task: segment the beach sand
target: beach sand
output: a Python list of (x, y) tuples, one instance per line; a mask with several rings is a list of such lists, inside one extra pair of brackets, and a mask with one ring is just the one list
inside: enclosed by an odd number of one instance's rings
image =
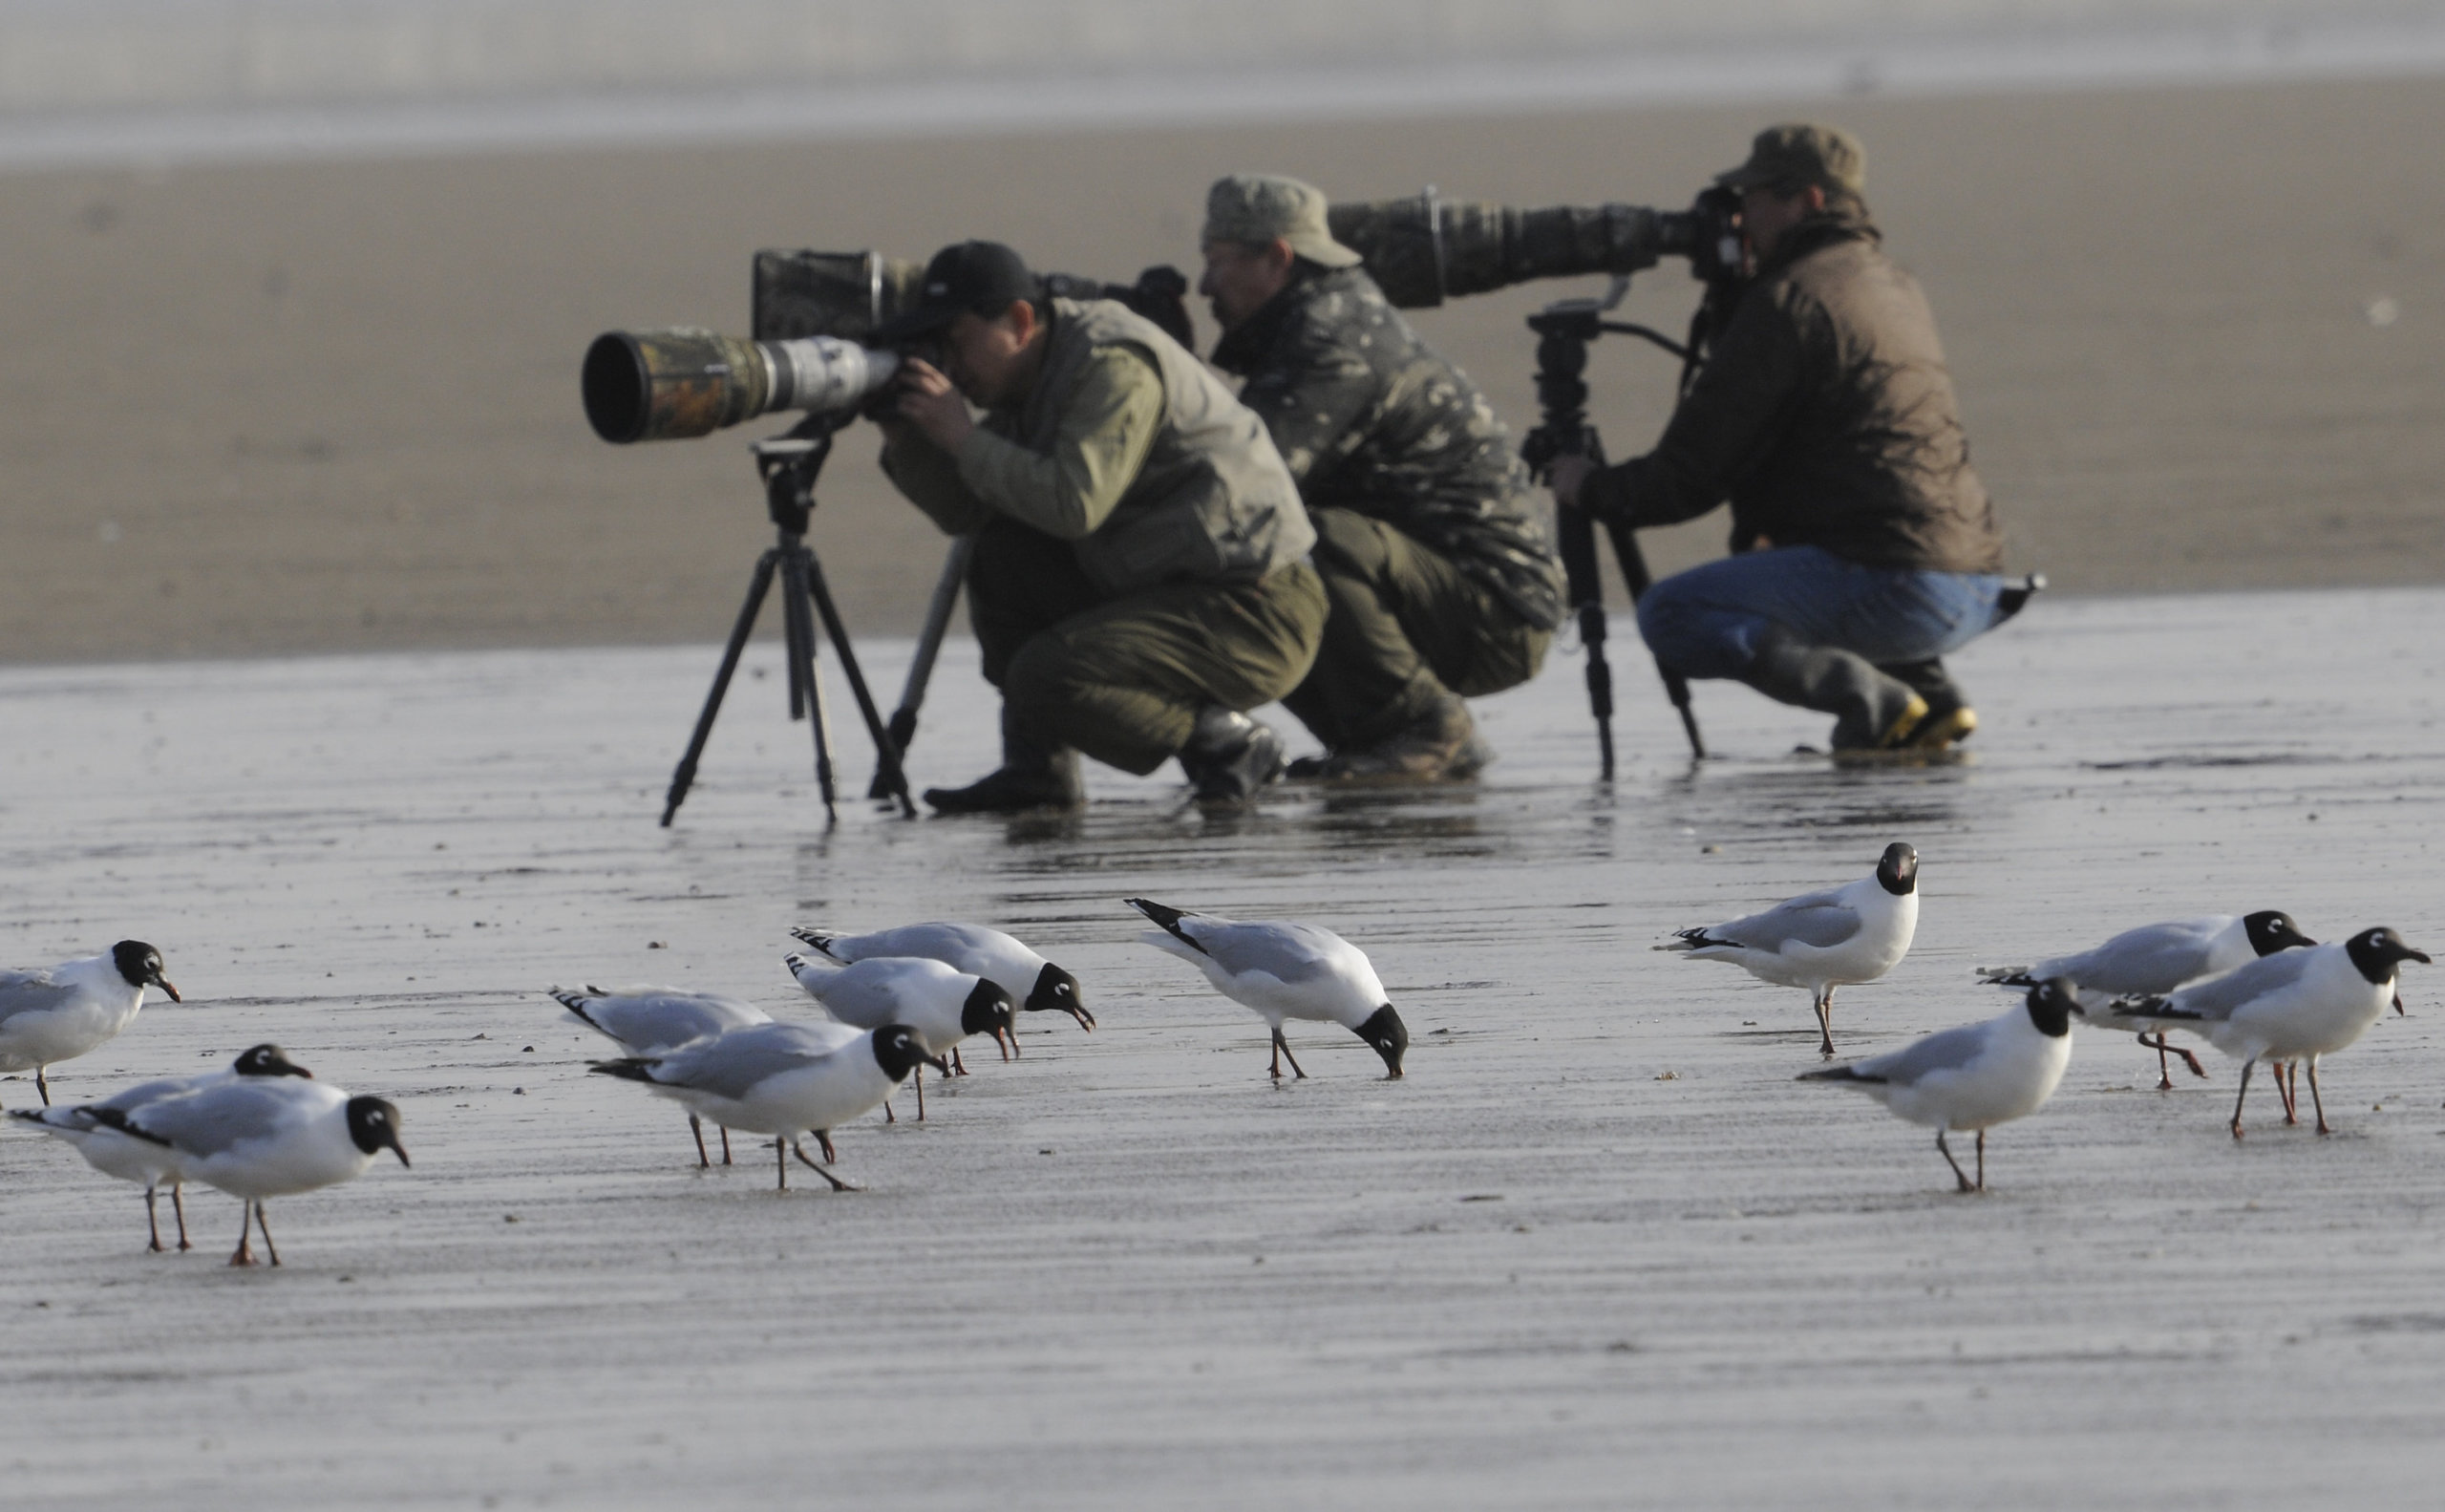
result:
[[(2445, 83), (2413, 80), (1704, 107), (1188, 131), (1152, 130), (33, 174), (0, 177), (0, 449), (11, 592), (0, 596), (0, 660), (21, 662), (378, 649), (701, 641), (723, 632), (768, 530), (741, 431), (703, 440), (616, 450), (592, 437), (577, 403), (578, 357), (604, 329), (690, 323), (745, 330), (749, 255), (759, 246), (872, 247), (912, 258), (967, 235), (1007, 239), (1041, 266), (1123, 278), (1157, 261), (1192, 266), (1205, 182), (1238, 168), (1295, 173), (1348, 200), (1417, 191), (1522, 204), (1619, 200), (1678, 207), (1767, 120), (1802, 114), (1847, 123), (1868, 142), (1872, 199), (1896, 254), (1928, 285), (1950, 350), (1978, 461), (2000, 501), (2015, 569), (2043, 569), (2067, 592), (2436, 582), (2445, 570), (2437, 479), (2445, 473), (2445, 201), (2422, 192), (2445, 121)], [(880, 480), (863, 429), (830, 465), (814, 540), (860, 633), (913, 628), (943, 544)], [(1594, 285), (1572, 280), (1481, 296), (1417, 318), (1520, 428), (1534, 422), (1526, 310)], [(1594, 414), (1617, 457), (1648, 445), (1669, 405), (1670, 362), (1625, 339), (1597, 350)], [(1677, 327), (1694, 288), (1674, 266), (1643, 274), (1630, 313)], [(1719, 552), (1719, 521), (1650, 534), (1659, 570)]]

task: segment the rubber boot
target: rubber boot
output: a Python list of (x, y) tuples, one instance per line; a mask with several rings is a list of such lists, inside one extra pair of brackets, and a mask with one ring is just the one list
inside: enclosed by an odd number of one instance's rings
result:
[(967, 787), (927, 789), (923, 797), (937, 812), (948, 814), (1024, 812), (1050, 809), (1074, 810), (1084, 806), (1085, 795), (1076, 750), (1035, 740), (1017, 729), (1006, 704), (1003, 713), (1003, 763), (1000, 768)]
[(1908, 743), (1914, 749), (1940, 750), (1968, 737), (1977, 729), (1977, 717), (1967, 704), (1966, 694), (1951, 679), (1939, 657), (1921, 661), (1880, 665), (1878, 670), (1913, 689), (1928, 704), (1928, 713), (1911, 734)]
[(1830, 742), (1835, 753), (1887, 751), (1903, 748), (1928, 711), (1927, 702), (1910, 688), (1855, 653), (1832, 648), (1809, 645), (1779, 629), (1761, 637), (1756, 655), (1742, 681), (1777, 701), (1838, 715)]
[[(1476, 739), (1476, 728), (1463, 699), (1446, 692), (1409, 723), (1375, 744), (1334, 756), (1326, 765), (1323, 775), (1331, 779), (1367, 783), (1432, 782), (1471, 776), (1493, 758), (1491, 750)], [(1466, 763), (1466, 770), (1456, 772), (1456, 766)]]
[(1210, 705), (1200, 712), (1188, 741), (1177, 755), (1199, 804), (1240, 805), (1250, 802), (1262, 788), (1279, 779), (1285, 767), (1285, 746), (1281, 736), (1269, 727), (1220, 705)]

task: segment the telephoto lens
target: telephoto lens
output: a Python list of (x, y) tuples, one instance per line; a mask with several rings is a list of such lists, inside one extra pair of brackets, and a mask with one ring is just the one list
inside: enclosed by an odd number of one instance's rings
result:
[(1674, 212), (1629, 204), (1525, 208), (1442, 200), (1432, 191), (1402, 199), (1330, 204), (1328, 223), (1334, 239), (1357, 252), (1389, 301), (1398, 308), (1432, 308), (1450, 298), (1489, 291), (1538, 279), (1588, 274), (1630, 274), (1653, 266), (1664, 254), (1690, 258), (1693, 274), (1708, 282), (1739, 269), (1736, 202), (1720, 190), (1710, 190), (1688, 211)]
[(897, 353), (826, 336), (758, 342), (696, 328), (672, 328), (636, 332), (609, 331), (591, 343), (582, 365), (582, 394), (588, 421), (603, 439), (616, 443), (700, 437), (763, 415), (791, 410), (824, 413), (846, 411), (890, 380), (901, 364)]

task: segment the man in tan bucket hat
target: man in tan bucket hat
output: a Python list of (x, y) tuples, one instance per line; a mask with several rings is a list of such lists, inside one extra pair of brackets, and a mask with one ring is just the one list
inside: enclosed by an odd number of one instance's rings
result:
[(1858, 140), (1837, 127), (1787, 122), (1757, 134), (1748, 160), (1717, 180), (1739, 194), (1753, 276), (1715, 335), (1712, 353), (1650, 453), (1609, 469), (1562, 458), (1551, 475), (1558, 500), (1642, 527), (1692, 519), (1731, 500), (1733, 556), (1658, 582), (1638, 606), (1640, 629), (1660, 664), (1690, 677), (1735, 678), (1780, 701), (1838, 715), (1830, 742), (1837, 753), (1941, 749), (1967, 735), (1977, 721), (1940, 659), (2003, 618), (2002, 546), (1990, 499), (1971, 465), (1951, 381), (1924, 292), (1884, 254), (1864, 200), (1865, 159)]
[(1426, 346), (1327, 226), (1325, 194), (1292, 178), (1234, 174), (1212, 184), (1203, 232), (1203, 291), (1222, 330), (1214, 364), (1245, 379), (1240, 397), (1265, 423), (1297, 484), (1318, 536), (1312, 555), (1331, 606), (1314, 670), (1284, 702), (1325, 743), (1326, 755), (1292, 764), (1291, 775), (1372, 783), (1468, 778), (1491, 759), (1462, 699), (1516, 686), (1537, 672), (1563, 609), (1563, 588), (1547, 530), (1512, 438), (1467, 377)]

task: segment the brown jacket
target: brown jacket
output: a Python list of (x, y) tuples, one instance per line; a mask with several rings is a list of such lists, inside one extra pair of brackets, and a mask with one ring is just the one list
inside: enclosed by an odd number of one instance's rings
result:
[(1695, 519), (1728, 498), (1733, 505), (1733, 548), (1742, 551), (1762, 537), (1778, 545), (1810, 544), (1863, 564), (1969, 573), (1999, 572), (2003, 555), (1990, 500), (1974, 471), (1929, 306), (1918, 284), (1882, 252), (1878, 231), (1863, 218), (1827, 211), (1790, 230), (1734, 308), (1707, 363), (1650, 454), (1591, 476), (1582, 501), (1600, 515), (1621, 512), (1639, 526)]

